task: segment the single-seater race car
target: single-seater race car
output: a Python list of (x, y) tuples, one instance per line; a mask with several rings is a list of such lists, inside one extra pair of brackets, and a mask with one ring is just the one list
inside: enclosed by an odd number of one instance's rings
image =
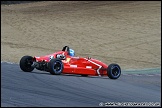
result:
[(19, 64), (22, 71), (23, 70), (25, 72), (30, 72), (34, 70), (35, 68), (42, 71), (46, 71), (51, 73), (52, 75), (69, 74), (76, 74), (84, 76), (107, 76), (111, 79), (118, 79), (121, 74), (121, 69), (119, 65), (117, 64), (112, 64), (108, 65), (98, 60), (88, 57), (79, 57), (75, 56), (75, 52), (67, 46), (64, 46), (62, 50), (49, 55), (41, 56), (42, 57), (33, 56), (35, 57), (29, 56), (23, 56), (21, 59)]

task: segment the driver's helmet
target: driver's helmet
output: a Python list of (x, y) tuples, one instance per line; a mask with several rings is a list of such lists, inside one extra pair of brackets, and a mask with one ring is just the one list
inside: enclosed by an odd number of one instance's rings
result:
[(69, 49), (69, 54), (70, 56), (74, 56), (75, 54), (74, 50), (73, 49)]

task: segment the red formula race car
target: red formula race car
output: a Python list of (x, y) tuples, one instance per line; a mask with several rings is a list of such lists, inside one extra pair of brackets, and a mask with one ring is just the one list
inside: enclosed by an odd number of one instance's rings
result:
[(81, 57), (77, 57), (73, 55), (75, 55), (74, 50), (71, 49), (67, 46), (66, 46), (60, 51), (56, 52), (52, 54), (39, 57), (33, 56), (35, 57), (29, 56), (23, 56), (20, 61), (20, 69), (26, 72), (30, 72), (34, 70), (34, 68), (38, 69), (38, 70), (50, 72), (52, 75), (69, 74), (76, 74), (84, 76), (89, 76), (87, 75), (94, 76), (107, 76), (111, 79), (118, 79), (121, 74), (121, 69), (119, 65), (117, 64), (112, 64), (108, 65), (98, 60), (88, 57), (85, 58)]

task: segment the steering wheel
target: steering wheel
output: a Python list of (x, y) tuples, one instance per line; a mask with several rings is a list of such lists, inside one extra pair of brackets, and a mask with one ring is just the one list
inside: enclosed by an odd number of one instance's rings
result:
[(70, 53), (69, 49), (71, 49), (67, 46), (64, 46), (62, 50), (63, 51), (67, 51), (69, 56)]

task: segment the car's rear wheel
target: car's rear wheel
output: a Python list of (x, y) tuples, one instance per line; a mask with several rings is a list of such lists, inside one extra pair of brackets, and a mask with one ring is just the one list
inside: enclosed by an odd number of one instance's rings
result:
[(109, 78), (112, 79), (116, 79), (120, 77), (121, 73), (121, 69), (119, 65), (117, 64), (110, 64), (107, 69), (107, 73)]
[(51, 59), (49, 63), (48, 62), (48, 67), (51, 74), (54, 75), (58, 75), (62, 73), (64, 67), (62, 61), (59, 59)]
[(30, 72), (34, 70), (34, 67), (30, 66), (33, 64), (33, 57), (31, 56), (23, 56), (21, 59), (19, 64), (22, 71), (23, 70), (25, 72)]

